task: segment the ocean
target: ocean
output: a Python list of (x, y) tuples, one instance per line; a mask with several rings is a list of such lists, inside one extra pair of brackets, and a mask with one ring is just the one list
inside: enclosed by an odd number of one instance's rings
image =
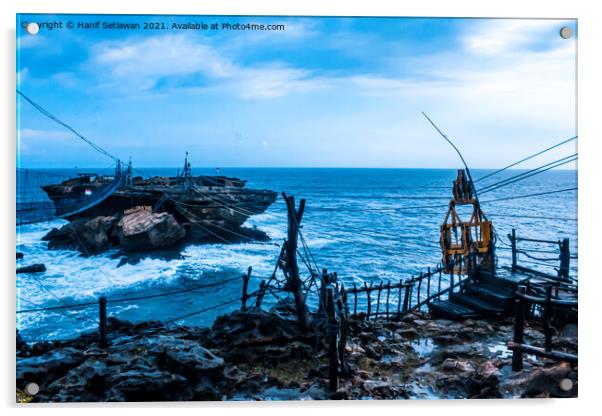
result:
[[(424, 271), (440, 262), (439, 229), (446, 213), (456, 172), (451, 169), (239, 168), (222, 168), (219, 174), (248, 180), (248, 188), (269, 189), (308, 200), (302, 222), (302, 234), (318, 267), (337, 273), (339, 280), (348, 287), (365, 282), (398, 282)], [(111, 299), (169, 292), (242, 276), (250, 265), (254, 269), (248, 290), (253, 291), (272, 274), (286, 231), (286, 206), (280, 197), (264, 214), (251, 217), (245, 225), (263, 230), (270, 236), (272, 242), (258, 243), (188, 245), (179, 253), (155, 253), (124, 263), (116, 251), (86, 258), (76, 251), (47, 249), (47, 243), (40, 240), (48, 231), (65, 223), (61, 220), (17, 226), (17, 250), (26, 256), (17, 265), (44, 263), (48, 269), (44, 274), (17, 274), (17, 310), (92, 302), (103, 296)], [(551, 192), (577, 187), (577, 172), (573, 170), (551, 170), (488, 192), (485, 187), (525, 171), (509, 170), (479, 181), (490, 170), (472, 170), (484, 214), (492, 221), (499, 237), (496, 252), (499, 266), (511, 264), (508, 235), (514, 227), (519, 237), (555, 240), (569, 237), (571, 252), (571, 276), (577, 279), (577, 191)], [(125, 303), (109, 303), (108, 315), (132, 321), (167, 320), (241, 297), (241, 279), (208, 289)], [(17, 328), (25, 340), (67, 339), (97, 328), (98, 306), (71, 310), (49, 311), (17, 314)], [(111, 173), (111, 169), (43, 170), (36, 181), (30, 173), (17, 172), (17, 202), (40, 201), (46, 197), (39, 189), (40, 185), (64, 180), (58, 174), (72, 175), (84, 171)], [(176, 322), (188, 325), (209, 326), (217, 316), (238, 308), (239, 304), (234, 303), (191, 316)], [(555, 255), (546, 253), (520, 259), (526, 266), (553, 273), (558, 264), (545, 260)], [(137, 170), (145, 176), (175, 176), (177, 168), (148, 168)], [(193, 175), (216, 174), (214, 169), (193, 169)], [(307, 268), (301, 263), (301, 272), (307, 277)], [(315, 308), (315, 298), (309, 298), (309, 306)], [(266, 296), (265, 304), (269, 305), (274, 299)], [(541, 194), (524, 198), (520, 196)]]

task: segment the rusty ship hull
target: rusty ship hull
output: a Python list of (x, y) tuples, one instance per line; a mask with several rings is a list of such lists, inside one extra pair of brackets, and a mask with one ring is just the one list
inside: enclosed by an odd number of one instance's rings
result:
[(276, 201), (277, 193), (271, 190), (253, 189), (245, 188), (246, 181), (235, 178), (221, 176), (157, 177), (145, 178), (139, 177), (129, 178), (120, 186), (100, 201), (83, 210), (73, 210), (73, 206), (80, 206), (100, 193), (116, 179), (112, 176), (88, 175), (81, 175), (58, 184), (41, 187), (54, 203), (56, 216), (70, 221), (119, 214), (129, 209), (140, 206), (150, 206), (154, 212), (167, 212), (173, 215), (179, 223), (186, 226), (190, 235), (197, 239), (218, 239), (228, 241), (233, 240), (240, 241), (242, 226), (250, 216), (263, 213)]

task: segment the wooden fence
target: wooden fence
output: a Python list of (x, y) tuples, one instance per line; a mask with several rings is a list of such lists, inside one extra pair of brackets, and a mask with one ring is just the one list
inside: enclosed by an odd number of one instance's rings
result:
[[(553, 350), (553, 328), (551, 324), (552, 317), (554, 310), (577, 308), (577, 301), (560, 299), (553, 296), (554, 287), (550, 285), (547, 286), (545, 297), (534, 296), (527, 293), (527, 286), (521, 285), (517, 291), (515, 301), (514, 332), (513, 340), (508, 342), (508, 349), (513, 350), (512, 367), (513, 371), (520, 371), (523, 367), (523, 355), (525, 353), (552, 359), (576, 364), (579, 361), (577, 355), (571, 354), (561, 351), (557, 351)], [(544, 334), (544, 347), (524, 344), (524, 329), (527, 312), (531, 309), (531, 305), (537, 305), (542, 309), (541, 320), (543, 324)], [(530, 315), (531, 319), (535, 316)]]
[[(428, 268), (427, 272), (394, 283), (382, 281), (378, 284), (364, 282), (360, 287), (356, 284), (346, 292), (350, 303), (353, 296), (353, 308), (350, 316), (355, 319), (372, 320), (380, 319), (395, 320), (410, 312), (429, 305), (434, 300), (441, 300), (442, 296), (460, 290), (465, 282), (471, 279), (476, 271), (474, 260), (476, 256), (472, 255), (467, 258), (460, 257), (456, 262), (445, 266), (438, 265), (435, 269)], [(365, 297), (365, 310), (361, 310), (364, 306), (359, 301), (360, 297)], [(351, 312), (351, 302), (349, 308)]]

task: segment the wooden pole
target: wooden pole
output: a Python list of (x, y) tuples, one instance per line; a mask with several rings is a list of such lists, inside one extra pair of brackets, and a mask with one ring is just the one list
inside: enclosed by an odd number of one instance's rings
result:
[(294, 296), (299, 324), (303, 331), (308, 331), (310, 327), (309, 316), (305, 303), (305, 296), (297, 262), (297, 254), (299, 227), (303, 214), (305, 206), (305, 199), (301, 199), (298, 210), (295, 207), (295, 200), (294, 196), (288, 196), (283, 192), (283, 196), (286, 202), (288, 215), (288, 230), (286, 246), (287, 260), (286, 265), (288, 272), (289, 284)]
[(403, 300), (402, 299), (402, 282), (400, 279), (398, 289), (398, 296), (397, 315), (397, 319), (399, 320), (401, 316), (401, 309)]
[(546, 288), (546, 294), (544, 307), (543, 314), (543, 325), (545, 340), (545, 351), (549, 353), (552, 349), (552, 328), (550, 324), (551, 314), (551, 300), (553, 287), (549, 284)]
[(424, 273), (420, 272), (418, 279), (417, 298), (417, 305), (420, 305), (421, 299), (421, 289), (423, 278), (423, 274)]
[[(524, 317), (525, 301), (520, 295), (526, 294), (526, 286), (520, 285), (517, 289), (517, 295), (515, 298), (514, 323), (514, 330), (513, 343), (522, 344), (524, 337)], [(512, 371), (520, 371), (523, 367), (523, 351), (516, 349), (518, 350), (513, 350), (512, 363)]]
[(378, 318), (380, 306), (381, 293), (383, 286), (383, 282), (381, 281), (379, 286), (378, 289), (377, 302), (375, 315), (374, 319), (376, 320)]
[(347, 293), (344, 286), (342, 286), (340, 292), (341, 303), (340, 320), (340, 337), (338, 347), (338, 357), (340, 364), (340, 373), (343, 377), (347, 377), (351, 375), (351, 372), (346, 359), (346, 346), (348, 335), (349, 310), (347, 297)]
[(389, 306), (390, 294), (391, 284), (389, 280), (388, 283), (386, 287), (387, 288), (386, 305), (386, 318), (388, 321), (390, 317), (389, 314)]
[(442, 267), (440, 264), (438, 267), (438, 288), (437, 290), (438, 295), (437, 297), (439, 301), (440, 299), (441, 287), (442, 271)]
[(354, 316), (357, 317), (357, 300), (358, 296), (356, 284), (354, 282), (353, 286), (354, 292)]
[(107, 348), (106, 327), (107, 317), (106, 310), (106, 306), (107, 300), (105, 296), (101, 296), (99, 299), (99, 328), (100, 348)]
[(247, 292), (248, 288), (248, 284), (251, 276), (252, 271), (252, 267), (248, 267), (247, 273), (243, 276), (242, 300), (241, 311), (245, 312), (247, 308), (246, 305), (248, 297)]
[(411, 285), (409, 282), (405, 287), (404, 301), (403, 306), (403, 312), (406, 313), (408, 312), (409, 308), (410, 299), (411, 293), (410, 291)]
[(329, 348), (328, 352), (329, 358), (329, 391), (333, 392), (338, 390), (338, 359), (337, 355), (338, 351), (337, 345), (338, 325), (335, 314), (334, 289), (331, 285), (326, 292), (327, 300), (326, 305), (329, 324), (329, 329), (328, 333), (329, 339)]
[(260, 308), (262, 303), (263, 298), (265, 293), (266, 284), (264, 280), (263, 279), (260, 283), (260, 286), (257, 297), (256, 298), (256, 307)]
[(427, 299), (426, 297), (427, 304), (431, 305), (430, 304), (431, 288), (431, 271), (430, 267), (428, 267), (427, 274)]
[(372, 281), (370, 284), (370, 288), (368, 288), (367, 282), (364, 281), (364, 285), (366, 290), (367, 300), (367, 311), (366, 320), (369, 320), (371, 312), (371, 306), (370, 291), (372, 287)]
[(560, 244), (560, 266), (558, 272), (558, 277), (564, 280), (569, 280), (570, 256), (569, 239), (565, 237)]
[(328, 282), (328, 274), (327, 269), (323, 269), (322, 274), (320, 278), (319, 304), (319, 312), (325, 314), (326, 314), (325, 306), (326, 298), (326, 289)]
[(511, 235), (508, 236), (511, 242), (512, 254), (512, 270), (515, 271), (516, 269), (517, 263), (517, 259), (516, 238), (516, 230), (512, 227)]

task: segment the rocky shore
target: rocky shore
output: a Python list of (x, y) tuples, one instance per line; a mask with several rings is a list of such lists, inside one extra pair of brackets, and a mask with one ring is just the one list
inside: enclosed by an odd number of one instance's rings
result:
[[(245, 313), (235, 312), (218, 318), (211, 328), (197, 328), (156, 322), (132, 323), (109, 318), (109, 345), (105, 350), (99, 347), (96, 334), (88, 334), (71, 341), (28, 345), (17, 339), (17, 400), (24, 402), (253, 400), (392, 399), (436, 399), (551, 397), (577, 397), (577, 366), (525, 356), (524, 370), (511, 372), (511, 354), (504, 345), (512, 336), (512, 320), (497, 322), (474, 320), (458, 322), (430, 318), (420, 313), (409, 315), (400, 322), (351, 321), (347, 350), (351, 376), (341, 379), (338, 392), (328, 392), (328, 363), (324, 339), (300, 332), (292, 316), (283, 308), (266, 312), (255, 309)], [(567, 325), (559, 334), (560, 347), (570, 352), (577, 352), (576, 325)], [(543, 333), (539, 327), (527, 327), (524, 341), (542, 345)], [(32, 397), (25, 392), (26, 385), (33, 382), (39, 384), (40, 392)]]

